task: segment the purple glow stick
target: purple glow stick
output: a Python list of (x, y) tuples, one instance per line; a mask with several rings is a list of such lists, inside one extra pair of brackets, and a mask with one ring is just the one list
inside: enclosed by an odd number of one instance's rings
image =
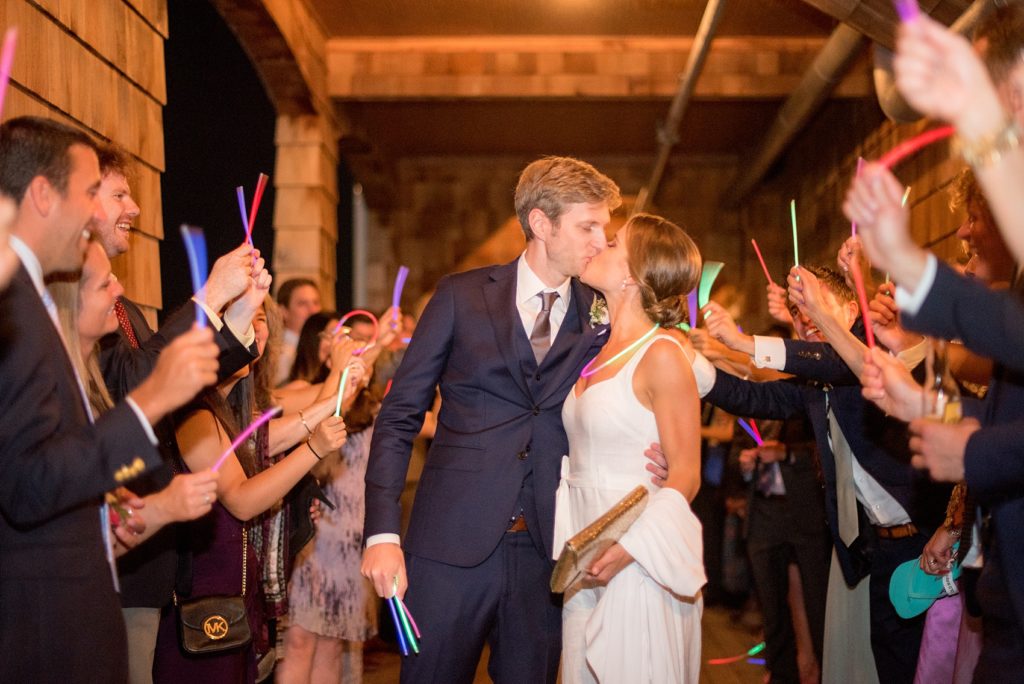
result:
[(740, 426), (755, 442), (759, 447), (763, 445), (763, 441), (760, 437), (743, 418), (738, 418), (737, 422)]
[(402, 292), (407, 278), (409, 274), (409, 268), (403, 265), (399, 267), (394, 285), (392, 301), (392, 305), (394, 308), (398, 308), (400, 304)]
[(912, 21), (918, 17), (920, 13), (919, 7), (916, 0), (894, 0), (894, 7), (902, 23), (906, 23)]
[[(207, 266), (207, 253), (205, 239), (202, 229), (182, 224), (180, 230), (185, 245), (194, 293), (198, 297), (205, 283), (205, 273)], [(207, 322), (205, 310), (197, 299), (196, 308), (196, 322), (199, 327), (206, 327)], [(205, 300), (205, 292), (201, 298)]]
[(18, 30), (17, 27), (10, 27), (5, 34), (2, 50), (0, 53), (0, 118), (2, 115), (5, 98), (10, 78), (17, 39)]
[(689, 316), (690, 328), (693, 329), (697, 329), (697, 313), (698, 309), (697, 304), (697, 290), (696, 288), (687, 295), (687, 299)]
[(218, 459), (213, 466), (211, 470), (215, 472), (218, 471), (225, 461), (234, 451), (238, 446), (262, 425), (281, 412), (281, 407), (274, 407), (265, 412), (253, 422), (234, 439), (229, 447)]
[(244, 190), (244, 186), (237, 186), (236, 191), (243, 227), (246, 233), (246, 238), (250, 245), (253, 243), (248, 228), (248, 222), (246, 204)]

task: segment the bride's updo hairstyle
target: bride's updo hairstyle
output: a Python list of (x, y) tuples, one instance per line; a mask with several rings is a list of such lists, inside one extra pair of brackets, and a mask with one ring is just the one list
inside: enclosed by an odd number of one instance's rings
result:
[(674, 326), (687, 319), (686, 295), (698, 285), (702, 267), (702, 259), (696, 244), (682, 228), (663, 218), (648, 214), (636, 214), (628, 220), (627, 248), (629, 269), (638, 286), (643, 307), (648, 316), (662, 327)]

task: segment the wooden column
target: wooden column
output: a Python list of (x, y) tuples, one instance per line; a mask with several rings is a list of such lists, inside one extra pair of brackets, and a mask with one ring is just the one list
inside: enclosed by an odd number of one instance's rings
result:
[(322, 115), (280, 115), (277, 120), (276, 136), (277, 156), (274, 177), (276, 195), (274, 217), (275, 237), (274, 260), (276, 286), (293, 277), (308, 277), (319, 283), (324, 308), (334, 308), (335, 302), (337, 223), (337, 170), (338, 160), (337, 145), (338, 133), (332, 120)]

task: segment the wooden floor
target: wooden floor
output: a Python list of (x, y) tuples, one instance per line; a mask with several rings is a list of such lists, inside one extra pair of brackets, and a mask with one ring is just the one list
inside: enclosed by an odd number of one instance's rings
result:
[[(734, 663), (723, 665), (707, 665), (709, 659), (730, 657), (744, 653), (759, 642), (761, 638), (759, 631), (733, 622), (728, 611), (718, 608), (709, 608), (704, 611), (702, 641), (703, 663), (700, 680), (701, 684), (761, 684), (765, 671), (762, 666), (748, 663), (746, 658)], [(398, 681), (400, 657), (396, 651), (371, 648), (366, 651), (364, 661), (364, 684), (391, 684)], [(491, 681), (486, 672), (486, 653), (478, 669), (475, 684), (485, 684)]]

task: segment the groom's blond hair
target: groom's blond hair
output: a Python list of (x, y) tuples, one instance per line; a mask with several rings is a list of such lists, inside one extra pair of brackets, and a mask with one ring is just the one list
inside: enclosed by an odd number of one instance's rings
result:
[(569, 157), (547, 156), (531, 163), (522, 171), (515, 192), (515, 208), (521, 226), (528, 242), (534, 237), (529, 221), (529, 214), (534, 209), (540, 209), (553, 224), (557, 224), (567, 205), (575, 203), (607, 203), (609, 211), (613, 211), (622, 204), (620, 189), (615, 182), (588, 163)]

